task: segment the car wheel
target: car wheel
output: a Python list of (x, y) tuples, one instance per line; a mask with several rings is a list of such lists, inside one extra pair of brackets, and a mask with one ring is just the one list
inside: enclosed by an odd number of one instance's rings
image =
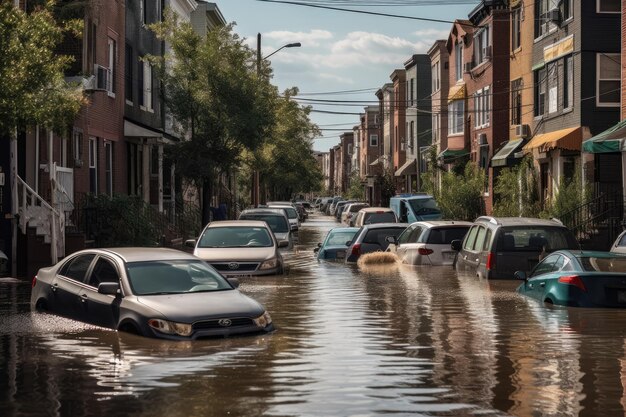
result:
[(128, 333), (137, 335), (141, 335), (141, 333), (137, 327), (134, 323), (126, 322), (121, 325), (118, 329), (120, 331)]
[(45, 299), (41, 299), (39, 300), (38, 300), (35, 307), (37, 311), (42, 312), (48, 311), (47, 303), (46, 303)]

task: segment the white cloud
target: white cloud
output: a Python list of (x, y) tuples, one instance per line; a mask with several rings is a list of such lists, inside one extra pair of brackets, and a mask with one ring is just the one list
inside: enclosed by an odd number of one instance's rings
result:
[(442, 30), (431, 28), (420, 30), (412, 33), (421, 40), (428, 40), (433, 42), (439, 39), (447, 39), (449, 35), (449, 30)]
[(274, 31), (262, 34), (263, 38), (272, 40), (276, 47), (279, 47), (286, 43), (299, 42), (304, 46), (309, 47), (318, 47), (323, 43), (320, 41), (327, 41), (333, 38), (333, 34), (331, 32), (324, 30), (313, 29), (308, 32), (278, 31)]

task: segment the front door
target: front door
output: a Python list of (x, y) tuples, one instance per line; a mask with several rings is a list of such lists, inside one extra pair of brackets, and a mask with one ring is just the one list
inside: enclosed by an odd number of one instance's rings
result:
[(113, 261), (103, 257), (99, 257), (86, 281), (87, 286), (82, 288), (80, 292), (81, 312), (87, 321), (96, 325), (111, 328), (115, 328), (119, 317), (118, 303), (119, 297), (97, 293), (99, 283), (112, 282), (120, 283), (119, 272)]

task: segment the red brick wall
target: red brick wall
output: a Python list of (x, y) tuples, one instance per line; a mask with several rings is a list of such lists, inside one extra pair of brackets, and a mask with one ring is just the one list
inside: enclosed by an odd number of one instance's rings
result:
[(621, 54), (622, 72), (621, 79), (622, 77), (621, 102), (621, 112), (620, 119), (622, 120), (626, 118), (626, 70), (624, 69), (624, 65), (626, 62), (626, 0), (622, 0), (622, 4), (621, 11), (622, 9), (621, 22)]

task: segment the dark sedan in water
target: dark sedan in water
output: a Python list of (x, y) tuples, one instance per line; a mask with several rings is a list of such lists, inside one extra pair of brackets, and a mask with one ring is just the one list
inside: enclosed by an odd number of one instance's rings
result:
[(70, 255), (54, 266), (40, 269), (33, 281), (31, 296), (31, 307), (101, 326), (151, 337), (186, 340), (207, 337), (271, 331), (273, 327), (271, 318), (262, 305), (237, 291), (238, 282), (234, 279), (227, 280), (212, 267), (197, 257), (180, 251), (162, 248), (117, 248), (84, 250)]
[(553, 253), (544, 258), (531, 272), (528, 276), (522, 270), (515, 273), (516, 278), (525, 280), (516, 290), (520, 293), (544, 302), (560, 305), (580, 307), (626, 307), (626, 256), (609, 252), (587, 251), (562, 250)]

